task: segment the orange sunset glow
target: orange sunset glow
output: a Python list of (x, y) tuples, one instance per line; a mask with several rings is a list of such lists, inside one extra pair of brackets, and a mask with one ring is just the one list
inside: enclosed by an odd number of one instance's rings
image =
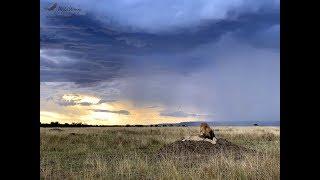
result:
[(67, 106), (60, 106), (56, 104), (49, 102), (42, 102), (42, 105), (49, 110), (44, 110), (40, 111), (40, 119), (42, 123), (58, 122), (61, 123), (79, 123), (103, 125), (117, 125), (136, 124), (140, 124), (147, 125), (145, 124), (170, 123), (175, 123), (185, 121), (192, 121), (197, 119), (189, 117), (169, 117), (159, 115), (160, 107), (154, 108), (135, 107), (132, 103), (127, 101), (119, 102), (107, 102), (100, 103), (101, 99), (97, 97), (87, 95), (73, 94), (66, 94), (62, 96), (62, 101), (74, 103)]

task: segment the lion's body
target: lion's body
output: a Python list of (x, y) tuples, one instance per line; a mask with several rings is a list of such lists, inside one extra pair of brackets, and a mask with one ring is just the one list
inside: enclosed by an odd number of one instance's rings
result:
[(190, 140), (191, 141), (207, 141), (213, 144), (217, 143), (216, 142), (216, 140), (215, 135), (213, 131), (209, 126), (207, 123), (201, 123), (200, 128), (200, 135), (193, 136), (189, 136), (189, 137), (183, 139), (182, 141)]
[(204, 138), (199, 136), (193, 135), (195, 136), (190, 136), (186, 138), (185, 138), (181, 141), (207, 141), (213, 144), (216, 144), (216, 138), (210, 139)]

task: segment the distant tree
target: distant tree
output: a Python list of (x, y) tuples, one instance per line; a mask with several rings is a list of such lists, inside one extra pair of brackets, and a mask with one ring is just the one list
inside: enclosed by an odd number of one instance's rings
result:
[(59, 122), (52, 122), (49, 124), (53, 127), (55, 127), (59, 125)]
[(122, 127), (124, 126), (117, 125), (113, 125), (109, 126), (105, 125), (89, 125), (85, 123), (76, 123), (74, 122), (70, 124), (68, 123), (61, 124), (58, 122), (52, 122), (48, 124), (42, 123), (40, 121), (40, 126), (43, 127)]

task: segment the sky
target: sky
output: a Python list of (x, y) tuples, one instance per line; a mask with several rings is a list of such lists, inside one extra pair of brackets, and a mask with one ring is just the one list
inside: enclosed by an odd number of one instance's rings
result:
[(109, 125), (174, 123), (189, 121), (280, 121), (280, 19), (279, 0), (163, 0), (159, 1), (145, 0), (63, 0), (54, 1), (41, 0), (40, 7), (40, 120), (44, 124), (56, 121), (63, 123), (79, 123)]

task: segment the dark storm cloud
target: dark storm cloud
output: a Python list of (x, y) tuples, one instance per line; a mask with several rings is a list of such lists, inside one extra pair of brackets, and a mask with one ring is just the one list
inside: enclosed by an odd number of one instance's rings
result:
[(92, 105), (92, 103), (86, 102), (83, 102), (79, 103), (79, 105), (84, 106), (88, 106)]
[[(133, 101), (137, 106), (154, 108), (164, 106), (167, 111), (162, 111), (163, 115), (196, 117), (197, 114), (185, 112), (199, 112), (206, 114), (215, 114), (222, 119), (252, 119), (256, 118), (275, 119), (279, 118), (279, 1), (267, 0), (257, 1), (253, 0), (215, 1), (210, 0), (188, 1), (163, 0), (159, 1), (135, 0), (131, 1), (113, 0), (95, 2), (80, 0), (76, 1), (57, 1), (58, 6), (61, 2), (80, 8), (87, 14), (70, 17), (47, 17), (42, 9), (40, 22), (40, 70), (42, 82), (69, 82), (74, 85), (70, 90), (75, 91), (79, 90), (97, 93), (106, 101), (123, 99)], [(181, 104), (191, 109), (184, 112), (170, 111)], [(49, 1), (41, 0), (42, 7)]]
[[(111, 80), (114, 78), (121, 76), (121, 73), (117, 73), (120, 69), (123, 63), (123, 59), (120, 57), (113, 57), (111, 56), (107, 57), (103, 57), (106, 59), (100, 59), (92, 57), (89, 60), (85, 53), (78, 51), (61, 50), (43, 49), (40, 55), (40, 65), (41, 81), (45, 81), (62, 82), (66, 81), (80, 83), (97, 82), (105, 80)], [(57, 55), (53, 55), (52, 51), (57, 51)]]
[(146, 76), (142, 76), (125, 81), (125, 86), (121, 94), (132, 101), (142, 104), (158, 104), (166, 108), (167, 112), (180, 106), (187, 109), (191, 109), (185, 112), (200, 112), (204, 114), (215, 114), (215, 119), (226, 120), (232, 120), (239, 119), (243, 120), (250, 119), (259, 119), (263, 118), (266, 120), (275, 119), (279, 119), (279, 78), (280, 74), (279, 65), (279, 53), (265, 49), (256, 48), (235, 41), (230, 37), (224, 37), (220, 42), (202, 46), (189, 53), (194, 56), (200, 54), (210, 59), (218, 59), (221, 61), (208, 61), (207, 66), (199, 68), (189, 75), (173, 74), (155, 74), (150, 73)]
[(61, 100), (56, 103), (62, 106), (73, 106), (77, 105), (77, 103), (73, 101), (69, 101)]
[(94, 49), (95, 54), (108, 51), (112, 53), (141, 54), (141, 53), (158, 52), (174, 52), (194, 47), (198, 45), (214, 41), (226, 33), (235, 32), (241, 37), (248, 38), (253, 34), (263, 32), (276, 25), (279, 24), (279, 12), (265, 12), (261, 14), (246, 14), (235, 20), (230, 19), (215, 21), (207, 21), (202, 23), (202, 25), (196, 28), (191, 31), (190, 28), (169, 34), (153, 34), (141, 32), (129, 33), (131, 32), (119, 32), (107, 29), (107, 27), (98, 22), (92, 16), (82, 16), (71, 18), (56, 18), (60, 21), (50, 21), (46, 23), (57, 24), (56, 28), (44, 25), (41, 32), (41, 47), (58, 47), (70, 50), (75, 50), (89, 52)]
[(125, 115), (129, 115), (131, 113), (129, 111), (125, 110), (113, 111), (109, 110), (95, 109), (91, 109), (92, 111), (97, 112), (104, 112), (113, 113)]
[[(76, 82), (80, 84), (110, 80), (124, 76), (130, 76), (134, 73), (140, 71), (139, 66), (149, 65), (144, 70), (164, 72), (171, 71), (184, 74), (206, 65), (208, 60), (205, 56), (184, 56), (176, 57), (175, 54), (189, 51), (200, 45), (216, 41), (222, 36), (228, 33), (232, 33), (234, 37), (258, 47), (277, 48), (279, 44), (277, 40), (279, 17), (276, 2), (257, 3), (253, 1), (238, 1), (234, 6), (239, 8), (231, 8), (229, 3), (204, 1), (200, 3), (188, 3), (184, 5), (180, 3), (171, 1), (159, 3), (159, 7), (154, 6), (146, 1), (140, 1), (147, 4), (152, 8), (165, 8), (164, 4), (172, 4), (179, 8), (174, 11), (169, 9), (169, 13), (178, 13), (180, 7), (182, 12), (195, 16), (190, 19), (183, 18), (175, 22), (179, 28), (168, 26), (166, 22), (156, 24), (151, 21), (144, 22), (140, 32), (129, 27), (141, 26), (140, 21), (132, 18), (127, 26), (121, 26), (123, 17), (112, 9), (103, 6), (102, 9), (114, 13), (112, 21), (104, 16), (98, 16), (96, 9), (89, 5), (85, 1), (81, 1), (76, 5), (89, 13), (72, 17), (56, 17), (46, 18), (45, 10), (41, 10), (40, 39), (40, 47), (47, 52), (62, 50), (66, 51), (55, 56), (56, 61), (50, 60), (50, 53), (45, 57), (41, 54), (41, 81), (61, 82), (66, 81)], [(157, 14), (143, 7), (136, 6), (151, 14), (159, 21), (164, 22), (169, 17), (165, 15)], [(128, 8), (132, 5), (119, 1), (109, 1), (105, 4), (115, 5), (115, 8)], [(211, 8), (215, 5), (223, 7), (221, 15), (206, 10), (206, 4)], [(209, 18), (203, 18), (200, 11), (204, 11)], [(133, 10), (132, 12), (140, 17), (140, 12)], [(191, 10), (191, 4), (199, 6)], [(72, 63), (63, 60), (65, 59), (73, 59)], [(73, 3), (61, 1), (65, 4), (73, 5)], [(163, 33), (160, 26), (167, 30)], [(248, 7), (240, 4), (246, 2)], [(42, 0), (43, 7), (47, 2)], [(237, 12), (236, 18), (231, 15)]]
[(61, 1), (64, 2), (68, 2), (70, 5), (78, 7), (90, 14), (105, 26), (111, 26), (118, 31), (125, 32), (140, 32), (156, 34), (162, 33), (170, 33), (192, 28), (197, 27), (207, 20), (214, 21), (233, 19), (236, 19), (243, 14), (275, 11), (279, 10), (279, 0), (244, 0), (222, 1), (202, 0), (194, 1), (168, 0), (156, 1), (156, 2), (148, 0), (133, 0), (129, 1), (125, 0), (116, 0), (96, 1), (95, 3), (85, 0), (79, 0), (77, 1)]
[(211, 115), (204, 115), (200, 114), (188, 113), (181, 111), (176, 111), (174, 112), (160, 112), (160, 116), (164, 116), (179, 117), (208, 117)]
[(76, 106), (74, 105), (88, 106), (92, 105), (92, 103), (86, 102), (80, 102), (80, 103), (73, 101), (68, 101), (62, 100), (58, 102), (59, 105), (64, 106)]

